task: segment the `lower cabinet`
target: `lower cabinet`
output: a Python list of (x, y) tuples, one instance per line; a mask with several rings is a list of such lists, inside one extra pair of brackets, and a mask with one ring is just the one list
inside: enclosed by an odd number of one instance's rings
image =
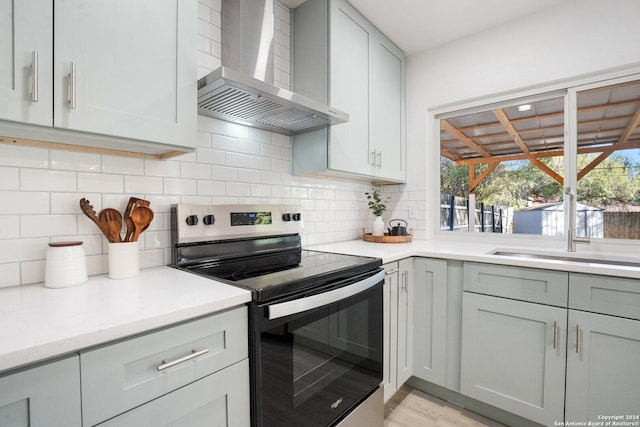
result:
[(105, 427), (155, 427), (162, 426), (189, 427), (212, 426), (250, 426), (249, 399), (249, 373), (248, 358), (244, 360), (195, 382), (100, 424)]
[(81, 427), (80, 378), (79, 359), (77, 355), (63, 360), (52, 362), (13, 373), (0, 377), (0, 425), (4, 427), (21, 427), (25, 426), (40, 427)]
[(545, 425), (550, 425), (564, 418), (564, 407), (566, 348), (566, 309), (466, 292), (463, 296), (463, 314), (461, 380), (461, 393), (465, 395)]
[(640, 421), (640, 321), (574, 310), (569, 310), (569, 333), (567, 353), (566, 421), (583, 421), (602, 422), (602, 415), (619, 415), (626, 418), (617, 421), (633, 422), (636, 426)]
[(383, 289), (383, 327), (384, 331), (383, 348), (384, 353), (383, 374), (384, 397), (386, 401), (412, 376), (412, 369), (413, 293), (413, 283), (412, 279), (413, 259), (410, 258), (384, 265), (385, 273), (385, 283)]

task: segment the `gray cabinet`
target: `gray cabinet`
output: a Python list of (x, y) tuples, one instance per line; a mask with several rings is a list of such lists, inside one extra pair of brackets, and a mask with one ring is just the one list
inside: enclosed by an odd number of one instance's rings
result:
[(385, 182), (404, 182), (406, 178), (405, 60), (403, 53), (345, 0), (309, 0), (293, 10), (293, 48), (296, 53), (293, 59), (293, 90), (349, 113), (349, 122), (322, 129), (293, 135), (293, 174), (322, 174)]
[[(197, 128), (196, 85), (197, 3), (193, 0), (90, 1), (82, 0), (39, 0), (35, 2), (0, 2), (0, 20), (12, 20), (12, 25), (0, 26), (0, 32), (14, 32), (14, 39), (1, 37), (0, 54), (4, 60), (0, 68), (0, 94), (11, 102), (0, 105), (0, 134), (27, 143), (32, 140), (63, 144), (67, 147), (86, 146), (119, 152), (128, 151), (160, 155), (195, 147)], [(36, 80), (38, 101), (32, 99)], [(149, 24), (141, 30), (140, 22)]]
[(25, 426), (42, 427), (81, 427), (80, 375), (78, 355), (62, 360), (48, 363), (16, 372), (0, 377), (0, 424), (4, 427), (21, 427)]
[(463, 298), (462, 360), (461, 369), (461, 393), (481, 401), (545, 425), (552, 425), (556, 421), (563, 420), (564, 406), (566, 347), (566, 309), (484, 295), (465, 292)]
[(385, 402), (412, 376), (413, 339), (412, 335), (413, 329), (413, 284), (412, 280), (413, 262), (412, 257), (398, 262), (388, 263), (383, 266), (386, 274), (383, 290), (383, 350), (384, 354), (383, 367), (383, 381)]
[[(567, 361), (566, 421), (602, 421), (597, 417), (604, 414), (638, 416), (640, 389), (640, 366), (637, 361), (640, 349), (640, 281), (633, 279), (570, 273)], [(637, 419), (625, 421), (637, 422)]]
[[(216, 401), (226, 394), (226, 390), (235, 390), (233, 394), (243, 402), (248, 398), (248, 381), (246, 376), (232, 376), (234, 380), (217, 382), (218, 394), (207, 393), (205, 397), (195, 395), (195, 390), (210, 389), (210, 384), (183, 388), (212, 374), (222, 372), (228, 367), (246, 359), (248, 355), (247, 324), (247, 307), (240, 307), (201, 319), (81, 353), (83, 425), (94, 425), (163, 396), (163, 401), (181, 402), (190, 396), (195, 401), (202, 399)], [(135, 415), (126, 415), (127, 420), (137, 420), (152, 412), (148, 409), (137, 409)], [(185, 415), (198, 408), (177, 408), (171, 416)], [(238, 407), (248, 413), (249, 407), (242, 404), (234, 404), (229, 407), (222, 405), (225, 411)], [(177, 390), (181, 390), (179, 395), (168, 397)], [(245, 394), (239, 393), (243, 389)]]
[(419, 378), (445, 387), (446, 364), (447, 290), (447, 260), (420, 258), (416, 258), (414, 262), (414, 276), (413, 283), (415, 296), (413, 300), (414, 308), (414, 355), (413, 374)]
[(191, 427), (212, 426), (241, 427), (250, 425), (249, 396), (249, 373), (248, 358), (244, 360), (175, 391), (100, 424), (105, 427), (157, 427), (162, 426)]
[(52, 42), (53, 24), (53, 4), (51, 0), (17, 1), (2, 0), (0, 4), (0, 100), (0, 119), (46, 126), (50, 126), (53, 118), (52, 103), (52, 76), (53, 46)]

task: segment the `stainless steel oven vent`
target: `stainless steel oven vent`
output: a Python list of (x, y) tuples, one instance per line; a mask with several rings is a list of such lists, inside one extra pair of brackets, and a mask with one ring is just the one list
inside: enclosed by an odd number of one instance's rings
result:
[(323, 103), (275, 86), (273, 84), (273, 0), (223, 0), (222, 5), (222, 66), (198, 80), (198, 110), (199, 114), (239, 123), (287, 135), (345, 122), (349, 119), (348, 114), (330, 107)]

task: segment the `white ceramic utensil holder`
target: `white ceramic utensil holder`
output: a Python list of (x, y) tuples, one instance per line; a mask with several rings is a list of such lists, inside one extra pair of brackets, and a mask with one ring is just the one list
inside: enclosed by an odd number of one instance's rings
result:
[(74, 286), (82, 284), (88, 280), (87, 273), (85, 254), (81, 241), (73, 242), (56, 242), (50, 243), (46, 253), (45, 278), (45, 286), (49, 288), (61, 288)]
[(133, 242), (109, 243), (108, 244), (109, 279), (124, 279), (134, 277), (139, 274), (139, 248), (138, 241)]

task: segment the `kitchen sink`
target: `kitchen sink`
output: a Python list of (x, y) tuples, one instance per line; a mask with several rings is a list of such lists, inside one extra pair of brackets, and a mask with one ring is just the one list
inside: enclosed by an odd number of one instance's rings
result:
[(501, 250), (495, 250), (488, 253), (492, 255), (511, 257), (530, 258), (544, 260), (561, 261), (583, 263), (605, 265), (610, 265), (640, 268), (640, 261), (636, 260), (625, 259), (618, 258), (614, 259), (600, 256), (594, 257), (576, 256), (560, 254), (539, 253), (523, 251)]

